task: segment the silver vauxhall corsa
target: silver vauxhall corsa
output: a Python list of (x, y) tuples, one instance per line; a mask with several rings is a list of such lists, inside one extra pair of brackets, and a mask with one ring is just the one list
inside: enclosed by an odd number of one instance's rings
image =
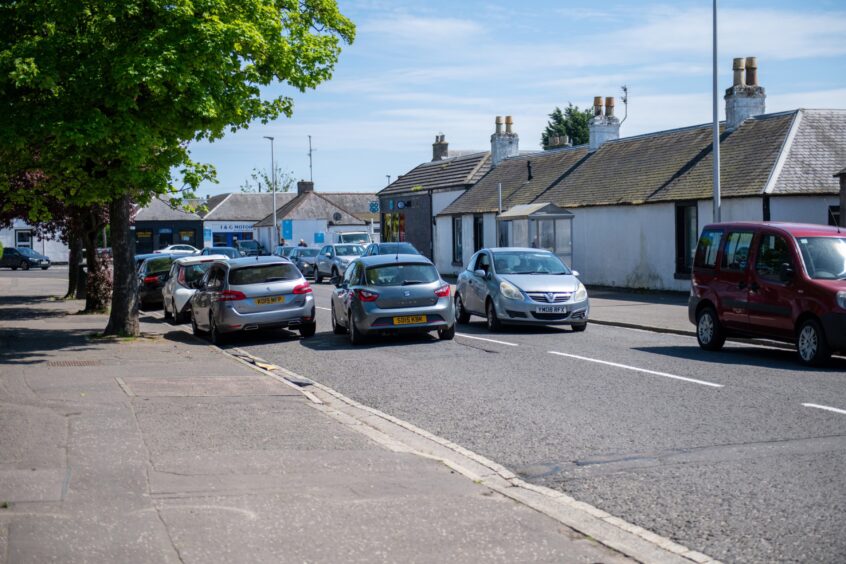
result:
[(331, 317), (334, 334), (347, 333), (351, 344), (359, 345), (367, 334), (403, 332), (422, 332), (437, 331), (441, 340), (452, 340), (455, 334), (455, 317), (449, 284), (443, 281), (433, 264), (426, 258), (420, 255), (382, 255), (358, 258), (349, 265), (343, 278), (336, 277), (332, 280), (336, 285), (331, 302)]
[(197, 290), (191, 298), (191, 322), (195, 334), (207, 332), (212, 342), (218, 344), (226, 334), (237, 332), (268, 328), (290, 328), (299, 330), (302, 337), (312, 337), (316, 332), (315, 305), (311, 287), (299, 271), (288, 259), (272, 256), (255, 256), (225, 261), (216, 261), (196, 285)]
[(468, 323), (472, 313), (486, 318), (489, 330), (498, 332), (504, 324), (570, 325), (574, 331), (585, 331), (589, 317), (590, 306), (586, 287), (577, 279), (578, 273), (569, 269), (554, 253), (545, 250), (528, 248), (493, 248), (480, 250), (472, 257), (466, 270), (459, 274), (455, 298), (456, 319), (460, 323)]

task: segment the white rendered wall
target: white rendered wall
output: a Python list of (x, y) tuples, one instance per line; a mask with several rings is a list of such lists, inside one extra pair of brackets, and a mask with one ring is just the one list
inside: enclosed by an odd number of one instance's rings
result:
[(465, 189), (451, 191), (437, 192), (432, 192), (432, 215), (436, 216), (466, 191)]
[[(67, 263), (68, 259), (69, 251), (66, 245), (57, 239), (47, 238), (43, 239), (33, 236), (31, 246), (34, 251), (46, 255), (54, 263)], [(22, 230), (32, 229), (31, 226), (22, 220), (14, 220), (11, 228), (5, 229), (0, 229), (0, 241), (4, 247), (15, 247), (15, 231)]]
[(808, 196), (772, 197), (770, 201), (771, 221), (777, 221), (805, 223), (829, 225), (829, 206), (836, 206), (840, 204), (838, 195), (829, 196)]

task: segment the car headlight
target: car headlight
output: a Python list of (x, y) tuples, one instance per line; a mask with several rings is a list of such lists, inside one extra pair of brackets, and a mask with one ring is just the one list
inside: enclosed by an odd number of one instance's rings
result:
[(579, 302), (587, 300), (588, 296), (586, 288), (580, 281), (577, 289), (575, 294), (574, 301)]
[(509, 282), (503, 280), (500, 285), (500, 292), (505, 298), (517, 300), (521, 300), (523, 296), (520, 290), (515, 286)]
[(846, 291), (839, 291), (837, 294), (837, 305), (841, 308), (845, 310), (846, 310)]

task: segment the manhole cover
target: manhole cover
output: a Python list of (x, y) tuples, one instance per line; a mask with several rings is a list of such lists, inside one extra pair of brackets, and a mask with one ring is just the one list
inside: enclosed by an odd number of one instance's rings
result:
[(100, 365), (100, 361), (94, 360), (58, 360), (56, 361), (48, 361), (47, 364), (48, 367), (79, 367), (96, 366)]

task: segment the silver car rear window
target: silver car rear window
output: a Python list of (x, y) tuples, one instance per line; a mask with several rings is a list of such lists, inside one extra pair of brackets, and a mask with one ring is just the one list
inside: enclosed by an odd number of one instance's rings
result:
[(423, 264), (388, 264), (367, 268), (365, 274), (366, 284), (373, 286), (396, 286), (420, 284), (424, 284), (434, 282), (439, 279), (439, 275), (434, 266)]
[(302, 277), (300, 273), (292, 264), (272, 264), (268, 265), (259, 265), (235, 269), (230, 271), (229, 276), (229, 284), (238, 286), (242, 285), (257, 284), (278, 281), (295, 280)]

